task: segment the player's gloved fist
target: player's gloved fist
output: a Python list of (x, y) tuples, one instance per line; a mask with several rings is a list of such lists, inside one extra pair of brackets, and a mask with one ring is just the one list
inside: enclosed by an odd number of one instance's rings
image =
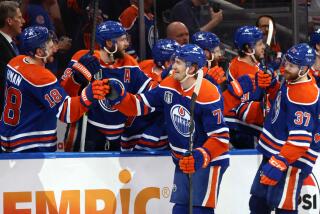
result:
[(84, 106), (89, 107), (96, 98), (96, 100), (100, 100), (104, 99), (106, 95), (110, 93), (110, 87), (108, 84), (108, 79), (104, 79), (102, 80), (96, 80), (94, 81), (85, 88), (83, 89), (81, 93), (80, 100), (81, 102)]
[(117, 104), (121, 102), (126, 95), (126, 91), (124, 87), (122, 86), (120, 82), (113, 80), (109, 80), (110, 92), (111, 93), (108, 93), (106, 97), (108, 101), (108, 103), (112, 106)]
[(273, 186), (277, 184), (280, 180), (284, 174), (288, 167), (288, 163), (286, 159), (285, 158), (278, 155), (273, 155), (269, 160), (262, 168), (262, 174), (260, 179), (260, 183), (267, 185)]
[(248, 75), (243, 75), (241, 76), (236, 80), (231, 81), (229, 85), (228, 83), (228, 87), (229, 91), (233, 92), (234, 95), (238, 97), (240, 97), (244, 94), (248, 93), (249, 92), (253, 92), (255, 89), (254, 77), (252, 75), (246, 74)]
[(215, 66), (208, 71), (208, 75), (213, 78), (214, 81), (218, 84), (220, 84), (224, 82), (225, 80), (226, 82), (226, 78), (224, 70), (220, 67), (219, 66)]
[(276, 76), (274, 75), (274, 71), (270, 68), (269, 67), (268, 72), (265, 72), (261, 70), (258, 71), (255, 76), (256, 80), (257, 86), (261, 88), (273, 87), (277, 82)]
[(184, 173), (188, 174), (193, 173), (197, 170), (201, 168), (206, 168), (210, 162), (211, 158), (209, 153), (206, 148), (201, 147), (197, 147), (199, 148), (194, 149), (192, 153), (192, 154), (189, 155), (184, 157), (179, 160), (179, 167)]
[(79, 59), (79, 60), (72, 65), (72, 69), (75, 70), (74, 77), (75, 81), (81, 84), (84, 83), (90, 82), (92, 78), (92, 76), (96, 73), (101, 69), (100, 64), (97, 58), (94, 56), (88, 53), (84, 55)]

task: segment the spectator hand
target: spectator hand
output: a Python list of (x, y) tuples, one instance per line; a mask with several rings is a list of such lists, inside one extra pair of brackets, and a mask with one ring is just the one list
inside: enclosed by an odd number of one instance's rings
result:
[(273, 186), (277, 184), (280, 180), (284, 174), (288, 167), (288, 163), (286, 159), (285, 158), (278, 155), (275, 155), (270, 158), (270, 159), (262, 168), (262, 174), (260, 179), (260, 183), (267, 185)]
[(226, 82), (226, 78), (224, 70), (220, 67), (218, 66), (216, 66), (212, 68), (208, 71), (208, 75), (213, 78), (213, 79), (218, 85), (224, 82), (225, 80)]
[(201, 147), (197, 147), (199, 148), (194, 149), (192, 153), (192, 154), (189, 155), (184, 157), (179, 160), (179, 167), (183, 172), (184, 173), (188, 174), (193, 173), (197, 170), (201, 168), (206, 168), (210, 162), (211, 158), (209, 153), (206, 148)]
[(105, 99), (105, 96), (110, 93), (110, 87), (108, 84), (108, 79), (104, 79), (102, 80), (95, 80), (85, 88), (83, 89), (81, 93), (80, 100), (83, 105), (87, 107), (89, 107), (94, 100), (101, 100)]
[(210, 8), (211, 16), (211, 20), (214, 20), (218, 25), (223, 19), (223, 13), (221, 9), (217, 12), (214, 12), (212, 8)]
[(72, 43), (72, 39), (68, 38), (70, 37), (63, 36), (61, 37), (60, 38), (58, 42), (58, 50), (62, 52), (64, 52), (68, 51), (71, 47)]
[(80, 84), (86, 83), (91, 81), (93, 75), (99, 71), (101, 69), (100, 64), (97, 58), (88, 53), (87, 53), (79, 59), (80, 60), (72, 65), (72, 69), (75, 70), (74, 77), (75, 81), (79, 83)]

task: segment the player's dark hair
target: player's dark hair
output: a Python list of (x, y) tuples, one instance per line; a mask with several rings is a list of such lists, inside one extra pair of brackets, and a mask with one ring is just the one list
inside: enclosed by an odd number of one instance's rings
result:
[(249, 48), (248, 44), (244, 44), (242, 48), (239, 50), (238, 51), (238, 55), (241, 57), (245, 57), (246, 55), (247, 57), (246, 52), (249, 52)]
[(13, 18), (16, 14), (17, 8), (19, 8), (19, 4), (17, 2), (13, 1), (2, 1), (4, 2), (0, 2), (0, 28), (2, 28), (4, 27), (6, 23), (6, 19), (9, 18)]
[(262, 15), (258, 17), (256, 21), (256, 26), (259, 27), (260, 19), (263, 18), (269, 18), (272, 22), (275, 29), (276, 27), (276, 25), (275, 20), (272, 16), (268, 15)]

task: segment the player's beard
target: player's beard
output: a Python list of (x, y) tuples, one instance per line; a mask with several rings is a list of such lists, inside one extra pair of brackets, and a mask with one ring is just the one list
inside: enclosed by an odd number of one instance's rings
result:
[(114, 54), (114, 59), (123, 59), (124, 57), (124, 52), (123, 51), (119, 51), (119, 50), (115, 53)]
[[(124, 57), (124, 51), (117, 49), (117, 50), (113, 55), (114, 60), (119, 59), (123, 59)], [(115, 50), (115, 46), (112, 48), (113, 49), (108, 51), (113, 52)]]

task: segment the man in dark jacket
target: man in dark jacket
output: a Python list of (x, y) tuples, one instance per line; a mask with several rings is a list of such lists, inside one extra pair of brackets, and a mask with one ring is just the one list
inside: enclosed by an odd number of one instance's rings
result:
[(4, 97), (5, 92), (4, 89), (5, 69), (7, 64), (11, 59), (19, 54), (19, 51), (15, 43), (14, 38), (21, 33), (22, 27), (25, 22), (22, 16), (18, 3), (14, 1), (4, 1), (0, 3), (0, 60), (0, 108), (1, 114), (3, 109)]

